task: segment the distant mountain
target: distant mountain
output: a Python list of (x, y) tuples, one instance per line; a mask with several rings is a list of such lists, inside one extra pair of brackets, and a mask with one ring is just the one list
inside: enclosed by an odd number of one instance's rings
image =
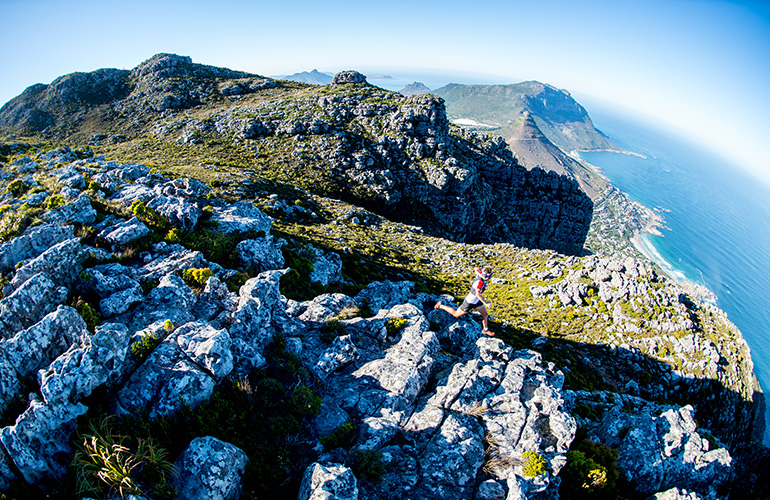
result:
[(584, 190), (592, 199), (596, 199), (609, 185), (606, 180), (588, 169), (554, 145), (543, 133), (538, 127), (535, 118), (526, 110), (514, 123), (495, 132), (505, 139), (521, 164), (529, 169), (540, 167), (576, 179)]
[(333, 75), (319, 72), (316, 68), (308, 73), (307, 71), (279, 77), (282, 79), (316, 85), (326, 85), (331, 83), (333, 79)]
[(510, 85), (470, 85), (450, 84), (432, 92), (445, 100), (448, 116), (452, 119), (467, 119), (502, 128), (513, 124), (523, 112), (528, 111), (543, 134), (555, 145), (563, 151), (607, 149), (618, 150), (603, 134), (596, 129), (584, 108), (572, 98), (569, 92), (535, 81), (528, 81)]
[(408, 84), (398, 92), (406, 96), (420, 94), (425, 94), (433, 92), (429, 88), (421, 82), (415, 82)]

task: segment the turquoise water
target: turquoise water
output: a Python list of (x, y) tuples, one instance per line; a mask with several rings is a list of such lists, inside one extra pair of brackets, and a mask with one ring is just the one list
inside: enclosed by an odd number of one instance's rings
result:
[[(728, 161), (688, 142), (612, 116), (591, 113), (594, 123), (617, 145), (627, 150), (642, 154), (646, 158), (607, 152), (581, 153), (585, 160), (601, 168), (614, 185), (648, 207), (661, 210), (667, 229), (662, 229), (663, 237), (646, 235), (647, 242), (657, 251), (660, 264), (674, 275), (706, 286), (719, 297), (717, 304), (740, 330), (750, 347), (756, 374), (765, 392), (770, 390), (770, 266), (770, 187), (746, 173)], [(765, 435), (765, 444), (770, 444), (770, 415), (765, 415), (769, 430)]]

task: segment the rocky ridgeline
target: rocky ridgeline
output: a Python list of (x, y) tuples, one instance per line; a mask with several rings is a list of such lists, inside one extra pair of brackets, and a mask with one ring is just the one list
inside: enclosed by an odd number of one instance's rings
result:
[(193, 64), (189, 58), (161, 53), (130, 71), (109, 70), (65, 76), (49, 84), (32, 87), (0, 109), (0, 125), (10, 132), (41, 133), (87, 140), (79, 126), (89, 130), (92, 143), (127, 141), (150, 133), (166, 143), (190, 147), (212, 140), (225, 141), (253, 158), (255, 154), (272, 159), (266, 173), (283, 172), (286, 182), (347, 200), (388, 217), (419, 225), (432, 234), (463, 242), (507, 242), (531, 248), (548, 248), (571, 254), (580, 253), (590, 224), (593, 205), (575, 181), (540, 169), (529, 171), (520, 165), (502, 140), (490, 139), (450, 126), (442, 98), (422, 95), (407, 97), (370, 86), (359, 72), (343, 72), (328, 87), (286, 88), (279, 82), (222, 68)]
[[(630, 367), (633, 377), (625, 382), (624, 392), (643, 396), (651, 400), (670, 399), (679, 394), (698, 394), (699, 420), (729, 443), (738, 443), (745, 438), (745, 428), (755, 429), (754, 436), (762, 436), (764, 399), (754, 374), (749, 347), (736, 327), (730, 323), (725, 314), (713, 305), (694, 301), (683, 287), (665, 277), (659, 276), (650, 264), (627, 257), (623, 259), (591, 256), (580, 259), (550, 260), (546, 269), (537, 276), (548, 284), (530, 286), (532, 296), (550, 298), (551, 307), (571, 307), (573, 316), (583, 317), (588, 325), (595, 321), (607, 325), (598, 334), (595, 330), (571, 336), (572, 340), (601, 347), (612, 353), (613, 363)], [(660, 363), (646, 363), (654, 359)]]
[[(33, 191), (18, 198), (6, 193), (2, 202), (19, 211), (59, 195), (66, 203), (46, 212), (42, 222), (0, 246), (1, 271), (9, 277), (0, 306), (2, 378), (0, 400), (4, 414), (32, 388), (26, 408), (0, 432), (0, 488), (21, 480), (45, 489), (64, 479), (73, 456), (69, 443), (79, 418), (90, 413), (83, 401), (96, 390), (109, 395), (111, 411), (118, 415), (141, 413), (154, 417), (167, 416), (205, 401), (226, 377), (240, 377), (266, 364), (265, 347), (279, 336), (323, 385), (321, 412), (308, 425), (305, 437), (317, 440), (355, 418), (360, 422), (356, 444), (381, 453), (384, 469), (381, 483), (356, 480), (343, 448), (322, 451), (308, 469), (298, 498), (320, 498), (334, 490), (333, 498), (517, 498), (556, 497), (562, 467), (577, 427), (569, 407), (597, 396), (562, 392), (563, 374), (533, 350), (514, 350), (499, 340), (479, 336), (479, 326), (468, 317), (457, 320), (431, 307), (439, 297), (413, 292), (413, 282), (373, 282), (355, 297), (326, 293), (304, 303), (285, 299), (279, 291), (283, 262), (280, 245), (270, 234), (271, 220), (251, 204), (206, 198), (210, 190), (195, 180), (165, 178), (138, 164), (121, 164), (97, 158), (78, 161), (68, 149), (47, 153), (42, 164), (23, 157), (5, 172), (33, 186), (53, 188), (44, 172), (53, 172), (59, 191)], [(645, 494), (674, 486), (705, 491), (725, 483), (731, 461), (726, 449), (711, 450), (698, 433), (689, 408), (648, 409), (632, 416), (609, 408), (595, 428), (596, 439), (621, 446), (621, 465)], [(178, 228), (194, 229), (206, 207), (220, 231), (252, 236), (237, 246), (243, 266), (261, 272), (232, 293), (224, 283), (235, 273), (180, 245), (160, 242), (131, 262), (114, 262), (126, 245), (148, 236), (149, 228), (137, 218), (105, 217), (99, 221), (85, 190), (85, 172), (111, 195), (104, 201), (127, 207), (139, 200), (155, 208)], [(247, 457), (238, 447), (201, 435), (176, 460), (178, 498), (228, 498), (238, 494)], [(631, 289), (620, 267), (632, 267), (591, 259), (585, 266), (598, 282), (612, 285), (598, 294), (608, 300)], [(90, 332), (84, 318), (65, 302), (74, 290), (97, 297), (102, 321)], [(342, 320), (347, 334), (325, 343), (320, 332), (329, 319), (366, 304), (376, 315)], [(315, 250), (315, 280), (328, 283), (340, 280), (340, 256)], [(198, 295), (179, 277), (182, 270), (207, 267), (214, 272)], [(131, 346), (152, 335), (161, 341), (144, 361), (129, 354)], [(545, 459), (544, 473), (531, 477), (524, 473), (525, 452), (535, 452)], [(620, 438), (617, 429), (629, 425), (645, 431), (644, 461), (634, 454), (636, 429)], [(98, 247), (83, 244), (71, 225), (92, 225), (98, 232)], [(386, 326), (396, 317), (405, 323), (396, 331)], [(643, 265), (628, 272), (649, 273)]]
[[(279, 289), (284, 264), (280, 240), (272, 239), (270, 218), (249, 203), (210, 198), (208, 188), (193, 179), (166, 179), (143, 166), (97, 159), (77, 160), (69, 149), (50, 152), (37, 162), (25, 157), (13, 163), (2, 175), (39, 187), (17, 197), (6, 193), (2, 202), (20, 212), (58, 196), (65, 202), (45, 212), (42, 221), (0, 246), (2, 273), (8, 276), (0, 306), (1, 405), (5, 414), (31, 390), (24, 410), (0, 431), (0, 488), (21, 480), (45, 489), (63, 480), (73, 459), (69, 443), (79, 418), (90, 413), (84, 402), (95, 390), (108, 396), (110, 411), (118, 415), (143, 414), (160, 418), (206, 401), (225, 378), (239, 378), (265, 365), (266, 346), (280, 337), (322, 386), (320, 413), (309, 421), (303, 438), (316, 441), (355, 419), (360, 423), (354, 440), (360, 449), (379, 451), (384, 468), (380, 484), (355, 478), (346, 449), (316, 448), (316, 460), (306, 471), (298, 498), (436, 498), (479, 499), (556, 498), (560, 473), (578, 425), (570, 410), (580, 403), (604, 408), (602, 418), (591, 425), (592, 437), (620, 449), (620, 465), (644, 494), (679, 487), (711, 493), (728, 479), (731, 458), (725, 448), (712, 449), (696, 428), (690, 407), (654, 407), (642, 400), (633, 400), (645, 410), (631, 415), (617, 409), (628, 402), (612, 396), (563, 392), (564, 375), (532, 349), (514, 350), (497, 339), (480, 336), (480, 326), (468, 315), (458, 320), (431, 307), (440, 297), (415, 292), (413, 282), (374, 282), (353, 297), (338, 293), (324, 294), (302, 303), (284, 298)], [(158, 243), (132, 260), (117, 261), (125, 247), (148, 235), (150, 229), (138, 218), (98, 217), (85, 190), (85, 172), (106, 191), (90, 194), (106, 203), (127, 207), (142, 201), (170, 220), (174, 227), (195, 229), (205, 211), (220, 231), (245, 235), (237, 250), (243, 267), (260, 273), (232, 293), (225, 284), (235, 273), (178, 244)], [(233, 445), (201, 435), (176, 460), (178, 498), (231, 498), (238, 495), (247, 455)], [(600, 284), (599, 296), (609, 301), (649, 289), (629, 276), (649, 276), (645, 266), (588, 259), (584, 271)], [(340, 256), (314, 249), (314, 281), (332, 283), (341, 280)], [(78, 311), (65, 303), (74, 291), (96, 297), (102, 320), (91, 329)], [(347, 333), (328, 343), (321, 332), (330, 318), (343, 318), (345, 311), (366, 306), (375, 315), (341, 320)], [(183, 269), (208, 268), (214, 272), (197, 295), (180, 276)], [(145, 359), (130, 355), (131, 347), (152, 335), (161, 341)], [(98, 246), (87, 245), (75, 235), (73, 225), (95, 227)], [(544, 469), (534, 477), (526, 473), (526, 451), (544, 458)], [(616, 326), (625, 330), (634, 323), (622, 318)], [(388, 328), (394, 318), (403, 321), (399, 328)], [(582, 296), (580, 286), (571, 297)]]

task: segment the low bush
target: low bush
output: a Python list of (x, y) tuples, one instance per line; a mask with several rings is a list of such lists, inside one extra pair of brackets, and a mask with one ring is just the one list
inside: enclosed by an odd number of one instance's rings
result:
[(523, 464), (523, 475), (527, 477), (535, 477), (544, 474), (546, 471), (546, 462), (544, 457), (540, 453), (529, 451), (527, 451), (522, 454)]

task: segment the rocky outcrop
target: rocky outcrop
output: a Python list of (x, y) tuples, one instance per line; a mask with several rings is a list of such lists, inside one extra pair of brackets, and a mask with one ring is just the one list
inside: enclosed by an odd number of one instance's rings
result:
[[(503, 141), (450, 127), (443, 99), (430, 95), (404, 96), (368, 85), (364, 76), (354, 71), (339, 72), (328, 89), (297, 95), (286, 89), (278, 100), (260, 101), (247, 105), (234, 104), (248, 94), (281, 88), (275, 82), (237, 71), (194, 64), (190, 58), (169, 54), (159, 54), (130, 71), (114, 74), (115, 81), (124, 81), (125, 93), (112, 93), (99, 102), (63, 101), (68, 107), (80, 110), (83, 117), (92, 108), (109, 123), (115, 116), (130, 117), (129, 133), (151, 133), (163, 141), (199, 144), (213, 137), (236, 136), (249, 156), (263, 149), (263, 138), (274, 148), (272, 138), (289, 139), (297, 146), (289, 168), (276, 162), (269, 167), (296, 186), (325, 194), (332, 193), (390, 218), (418, 225), (432, 234), (463, 242), (508, 242), (532, 248), (548, 248), (571, 254), (581, 253), (591, 219), (593, 205), (575, 180), (539, 169), (529, 170), (521, 166)], [(23, 93), (0, 110), (0, 125), (14, 129), (31, 129), (69, 134), (77, 124), (61, 109), (52, 106), (50, 85)], [(147, 189), (140, 183), (123, 188), (120, 200), (139, 199), (187, 231), (192, 230), (201, 214), (201, 204), (188, 202), (190, 195)], [(83, 187), (83, 175), (75, 169), (62, 169), (59, 177), (73, 189)], [(172, 110), (180, 111), (206, 103), (212, 106), (209, 117), (173, 116)], [(14, 109), (38, 110), (47, 117), (38, 124), (17, 119)], [(107, 188), (116, 189), (113, 179), (97, 177)]]
[(194, 439), (174, 463), (178, 473), (173, 480), (178, 492), (176, 498), (180, 500), (228, 500), (240, 497), (241, 491), (242, 478), (248, 458), (243, 451), (236, 447), (212, 437), (203, 437)]

